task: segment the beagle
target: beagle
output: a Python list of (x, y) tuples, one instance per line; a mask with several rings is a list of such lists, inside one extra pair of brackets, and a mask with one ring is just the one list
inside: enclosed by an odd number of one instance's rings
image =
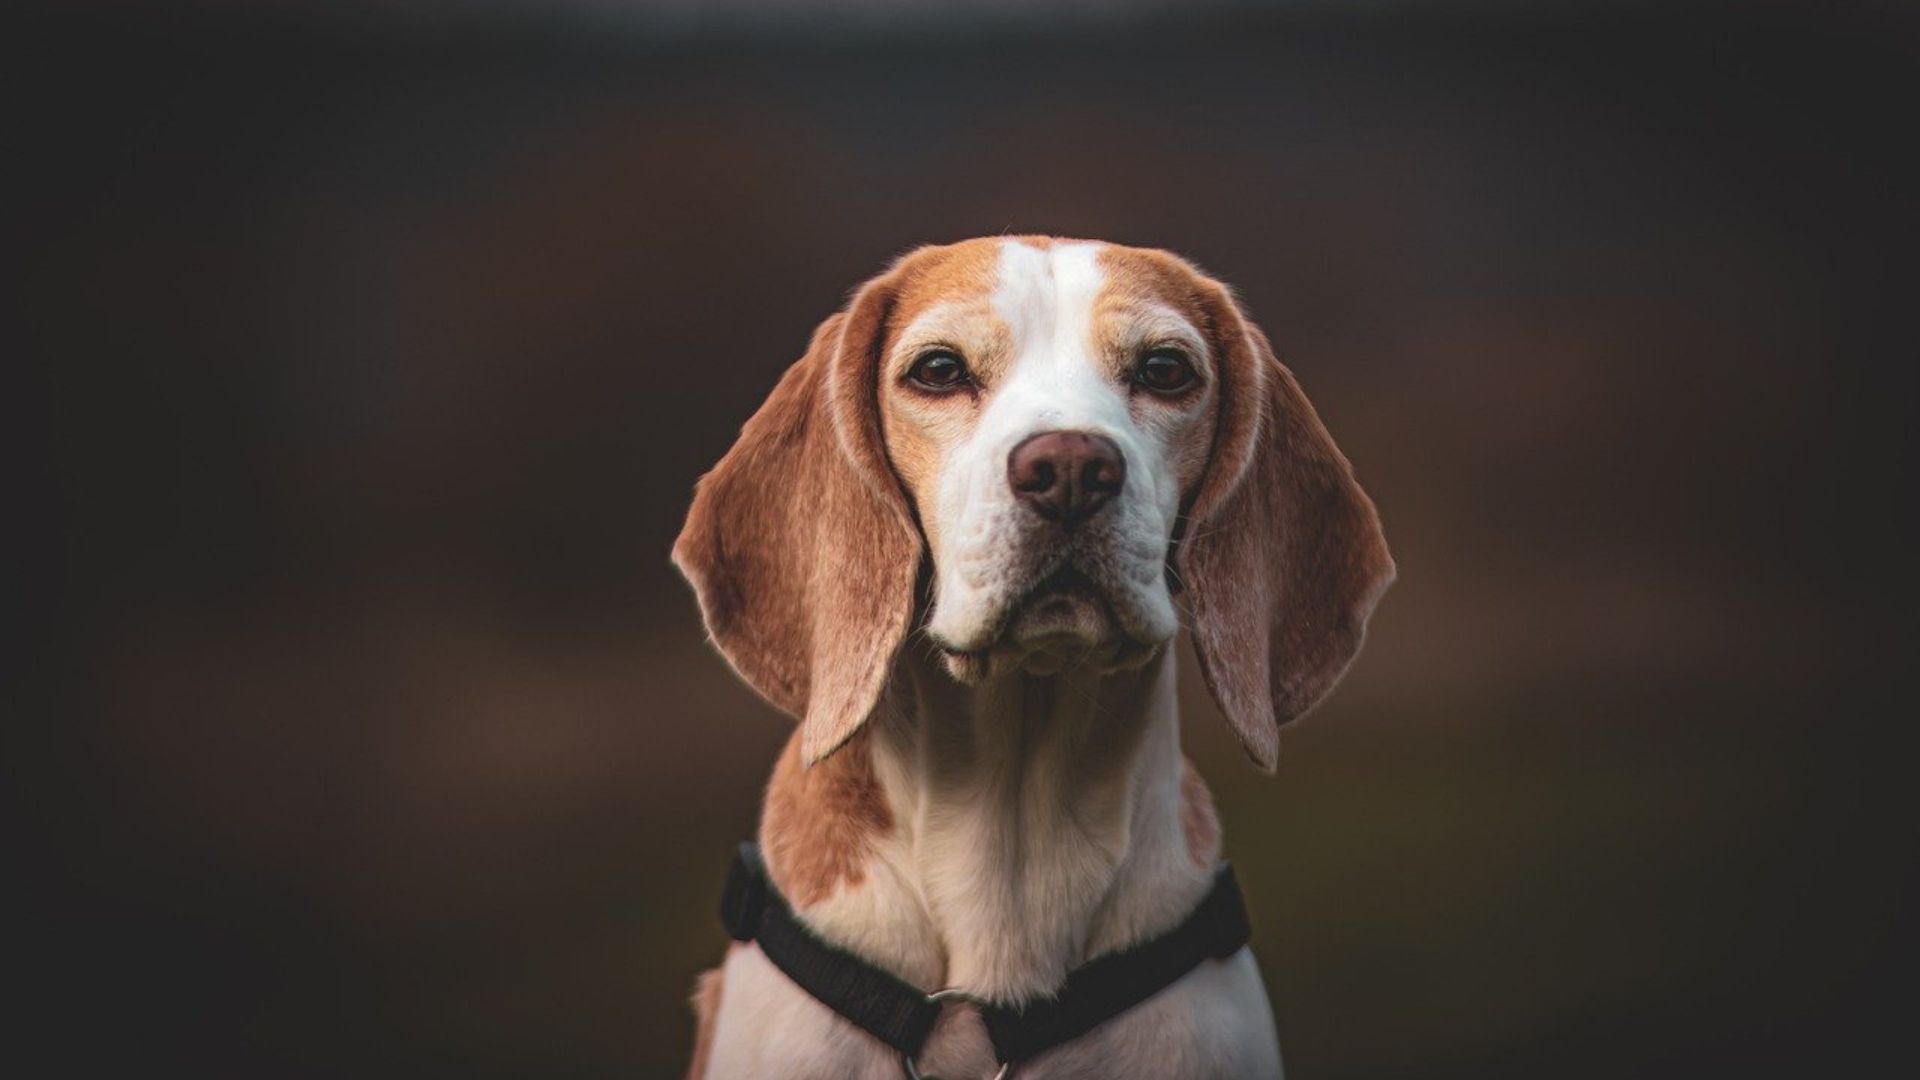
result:
[(1210, 692), (1256, 765), (1275, 768), (1280, 726), (1321, 701), (1360, 648), (1369, 614), (1395, 574), (1375, 509), (1294, 379), (1224, 286), (1168, 252), (1046, 237), (995, 237), (919, 249), (901, 258), (826, 320), (718, 465), (700, 481), (673, 560), (694, 586), (712, 641), (746, 683), (800, 722), (773, 770), (758, 836), (767, 889), (828, 957), (930, 998), (930, 1031), (906, 1055), (793, 978), (757, 941), (741, 940), (697, 984), (692, 1080), (966, 1078), (1272, 1078), (1282, 1073), (1273, 1019), (1252, 954), (1245, 947), (1194, 962), (1148, 997), (1026, 1060), (1004, 1061), (985, 1021), (1053, 1000), (1085, 964), (1163, 938), (1218, 890), (1220, 833), (1208, 788), (1181, 754), (1171, 642), (1186, 624)]

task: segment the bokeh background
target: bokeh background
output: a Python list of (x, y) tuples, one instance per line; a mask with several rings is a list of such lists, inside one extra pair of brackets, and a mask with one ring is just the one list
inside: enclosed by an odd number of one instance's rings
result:
[(690, 979), (724, 950), (713, 897), (788, 723), (729, 677), (666, 557), (693, 484), (846, 291), (912, 244), (1018, 230), (1172, 247), (1233, 282), (1302, 380), (1382, 509), (1402, 573), (1342, 690), (1286, 736), (1277, 778), (1247, 767), (1189, 677), (1187, 741), (1218, 795), (1294, 1078), (1854, 1075), (1908, 1031), (1915, 844), (1898, 735), (1911, 723), (1916, 355), (1913, 333), (1915, 23), (1893, 6), (1155, 2), (1068, 6), (838, 2), (282, 3), (12, 5), (5, 16), (14, 352), (15, 610), (5, 761), (11, 874), (9, 1058), (49, 1075), (351, 1076), (672, 1077), (685, 1061)]

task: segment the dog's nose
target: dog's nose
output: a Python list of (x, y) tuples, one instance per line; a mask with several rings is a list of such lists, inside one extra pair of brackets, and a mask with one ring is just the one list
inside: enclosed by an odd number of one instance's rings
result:
[(1053, 431), (1034, 435), (1019, 443), (1010, 453), (1007, 467), (1009, 484), (1016, 497), (1046, 519), (1071, 527), (1088, 518), (1120, 491), (1125, 480), (1126, 466), (1119, 447), (1107, 437), (1079, 432)]

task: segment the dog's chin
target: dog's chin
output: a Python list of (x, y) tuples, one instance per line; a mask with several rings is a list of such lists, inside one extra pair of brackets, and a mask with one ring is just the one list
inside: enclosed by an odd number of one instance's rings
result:
[(1051, 575), (1013, 604), (997, 638), (987, 648), (973, 651), (944, 650), (942, 656), (946, 669), (957, 681), (972, 684), (1015, 672), (1046, 677), (1077, 669), (1103, 674), (1142, 666), (1156, 653), (1162, 642), (1144, 642), (1126, 632), (1105, 593), (1079, 573), (1069, 570)]

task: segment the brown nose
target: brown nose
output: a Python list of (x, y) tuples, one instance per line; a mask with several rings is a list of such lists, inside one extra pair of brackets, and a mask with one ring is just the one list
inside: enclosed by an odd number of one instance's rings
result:
[(1070, 528), (1089, 517), (1121, 490), (1127, 470), (1118, 445), (1103, 436), (1067, 431), (1050, 431), (1031, 436), (1015, 446), (1008, 458), (1008, 481), (1017, 498), (1045, 518)]

